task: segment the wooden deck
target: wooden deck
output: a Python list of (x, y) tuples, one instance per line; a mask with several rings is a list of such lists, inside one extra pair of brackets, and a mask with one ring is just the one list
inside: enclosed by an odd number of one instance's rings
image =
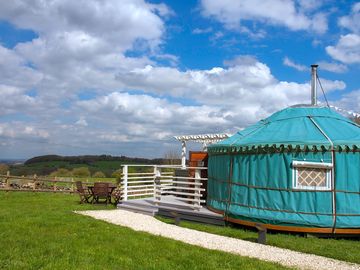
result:
[(154, 198), (135, 199), (131, 200), (125, 201), (120, 202), (117, 207), (124, 210), (145, 214), (153, 216), (157, 215), (165, 217), (176, 218), (176, 217), (181, 220), (195, 221), (195, 222), (218, 225), (225, 225), (224, 217), (221, 215), (213, 212), (209, 210), (204, 206), (198, 210), (194, 210), (190, 205), (182, 201), (177, 200), (175, 196), (162, 196), (159, 205), (155, 204)]

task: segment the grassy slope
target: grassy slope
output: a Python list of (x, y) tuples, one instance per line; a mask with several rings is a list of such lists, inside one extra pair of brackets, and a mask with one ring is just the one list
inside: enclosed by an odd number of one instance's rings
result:
[(145, 233), (138, 232), (122, 227), (95, 220), (89, 217), (74, 214), (72, 210), (100, 209), (106, 206), (78, 205), (78, 196), (61, 194), (52, 194), (4, 192), (0, 192), (0, 269), (7, 269), (285, 269), (279, 265), (220, 252), (212, 251)]
[[(313, 238), (307, 238), (291, 234), (279, 233), (267, 233), (267, 243), (270, 245), (302, 252), (314, 254), (332, 258), (340, 260), (352, 262), (360, 264), (360, 239), (335, 239)], [(257, 233), (256, 232), (237, 227), (236, 228), (215, 226), (183, 221), (181, 221), (180, 226), (201, 231), (247, 240), (252, 241), (256, 241), (257, 237)], [(172, 219), (163, 218), (157, 217), (162, 221), (169, 223), (173, 223)]]

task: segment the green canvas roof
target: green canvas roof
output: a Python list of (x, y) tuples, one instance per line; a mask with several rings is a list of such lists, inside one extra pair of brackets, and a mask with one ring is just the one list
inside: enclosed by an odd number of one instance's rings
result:
[(305, 105), (297, 107), (290, 107), (275, 113), (269, 117), (249, 127), (222, 141), (208, 147), (209, 152), (227, 151), (230, 149), (233, 151), (262, 147), (262, 148), (271, 147), (304, 147), (331, 148), (331, 141), (335, 147), (360, 147), (360, 127), (349, 119), (343, 116), (327, 107), (310, 107)]

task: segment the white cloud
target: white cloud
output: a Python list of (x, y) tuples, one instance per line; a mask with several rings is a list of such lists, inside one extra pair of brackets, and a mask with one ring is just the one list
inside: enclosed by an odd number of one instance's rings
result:
[(41, 103), (33, 97), (29, 96), (21, 89), (16, 87), (4, 85), (0, 85), (0, 106), (1, 108), (0, 112), (0, 116), (2, 116), (19, 112), (26, 112), (31, 113), (34, 109), (35, 111), (37, 106), (41, 105)]
[(306, 71), (310, 69), (304, 65), (298, 64), (294, 62), (290, 59), (287, 57), (286, 56), (283, 60), (283, 64), (286, 66), (292, 67), (293, 68), (299, 71)]
[(33, 69), (27, 65), (27, 60), (17, 54), (12, 50), (6, 48), (0, 45), (0, 84), (6, 84), (12, 86), (23, 88), (30, 88), (40, 82), (43, 77), (42, 73)]
[(298, 0), (298, 5), (299, 3), (300, 9), (301, 9), (305, 11), (310, 11), (318, 9), (322, 4), (322, 1), (314, 0)]
[[(270, 113), (281, 108), (298, 103), (309, 103), (310, 90), (310, 86), (307, 82), (302, 84), (282, 81), (278, 81), (272, 74), (268, 66), (260, 62), (251, 56), (239, 56), (234, 59), (226, 62), (229, 66), (228, 68), (213, 68), (209, 70), (189, 70), (182, 72), (176, 69), (170, 68), (148, 66), (143, 69), (137, 69), (125, 74), (119, 74), (117, 78), (129, 87), (137, 89), (142, 89), (147, 92), (156, 93), (162, 96), (167, 96), (171, 90), (172, 95), (178, 97), (187, 99), (196, 100), (198, 104), (205, 104), (219, 108), (225, 108), (239, 117), (235, 124), (239, 126), (253, 121)], [(325, 90), (331, 91), (344, 89), (345, 85), (342, 81), (324, 81)], [(241, 115), (247, 114), (246, 120)]]
[[(80, 107), (92, 113), (96, 112), (97, 113), (102, 111), (106, 113), (110, 112), (115, 115), (126, 121), (126, 123), (151, 123), (151, 125), (158, 125), (178, 123), (188, 123), (189, 126), (202, 124), (204, 125), (211, 124), (215, 125), (225, 123), (224, 114), (220, 115), (218, 110), (205, 106), (182, 106), (181, 104), (168, 102), (166, 99), (157, 98), (146, 95), (132, 95), (125, 93), (114, 92), (109, 95), (86, 101), (79, 101), (78, 103)], [(214, 117), (217, 113), (218, 117)], [(208, 116), (212, 114), (212, 118)], [(189, 118), (190, 114), (193, 116)]]
[(347, 66), (339, 63), (329, 62), (323, 61), (317, 62), (318, 65), (321, 70), (325, 70), (330, 72), (339, 73), (344, 73), (348, 70)]
[[(131, 48), (135, 39), (143, 39), (148, 41), (150, 46), (156, 46), (159, 42), (164, 30), (164, 23), (155, 12), (157, 12), (162, 15), (168, 15), (170, 12), (165, 5), (146, 4), (143, 0), (103, 1), (91, 1), (81, 0), (77, 1), (65, 0), (55, 0), (50, 2), (37, 0), (31, 1), (17, 0), (3, 3), (0, 12), (0, 17), (13, 23), (20, 28), (32, 29), (40, 33), (40, 35), (48, 38), (52, 38), (59, 33), (67, 33), (74, 37), (79, 33), (86, 33), (80, 38), (86, 47), (88, 42), (96, 41), (99, 37), (107, 43), (115, 45), (122, 50)], [(68, 41), (72, 41), (71, 37)]]
[(25, 126), (23, 130), (23, 134), (25, 135), (34, 136), (45, 139), (49, 137), (49, 133), (47, 131), (35, 128), (34, 126)]
[(338, 90), (345, 90), (346, 86), (346, 84), (342, 81), (337, 80), (333, 81), (322, 78), (320, 78), (320, 80), (325, 92), (330, 92)]
[(314, 39), (312, 42), (312, 46), (315, 47), (317, 47), (321, 45), (322, 43), (322, 41), (318, 39)]
[(324, 13), (319, 13), (321, 12), (314, 14), (311, 18), (310, 29), (314, 30), (317, 33), (323, 33), (327, 32), (328, 28), (328, 26), (327, 15)]
[[(315, 63), (319, 65), (319, 71), (323, 70), (336, 73), (345, 73), (348, 69), (346, 65), (338, 63), (322, 61), (319, 61)], [(283, 60), (283, 65), (291, 67), (299, 71), (310, 71), (310, 67), (297, 63), (296, 63), (289, 58), (287, 57), (286, 56)]]
[(253, 0), (236, 1), (228, 0), (219, 1), (215, 0), (201, 0), (202, 14), (207, 17), (212, 17), (224, 24), (226, 28), (234, 30), (239, 30), (243, 32), (249, 31), (242, 24), (243, 21), (258, 21), (266, 24), (283, 26), (293, 31), (304, 30), (311, 30), (319, 33), (323, 33), (327, 31), (327, 19), (325, 14), (321, 13), (304, 13), (306, 12), (314, 10), (309, 8), (312, 2), (310, 1), (302, 1), (302, 9), (297, 9), (295, 2), (290, 0), (273, 0), (269, 1)]
[(85, 118), (83, 117), (79, 117), (81, 118), (77, 121), (76, 121), (75, 125), (81, 126), (85, 127), (89, 125), (88, 124)]
[(10, 124), (6, 123), (0, 123), (0, 136), (1, 138), (22, 139), (27, 139), (31, 140), (42, 141), (49, 138), (49, 134), (46, 130), (30, 125), (25, 124), (21, 122), (14, 122)]
[(346, 64), (351, 64), (360, 63), (360, 36), (356, 34), (346, 34), (348, 35), (343, 35), (341, 36), (339, 41), (338, 42), (335, 46), (327, 46), (326, 49), (327, 53), (334, 59), (342, 62)]
[(44, 104), (56, 106), (66, 97), (70, 99), (76, 99), (77, 93), (83, 89), (93, 89), (100, 92), (109, 91), (123, 87), (115, 77), (115, 73), (155, 63), (146, 56), (132, 57), (125, 56), (125, 52), (139, 47), (158, 59), (162, 58), (174, 65), (178, 64), (176, 56), (162, 53), (159, 47), (165, 32), (164, 20), (159, 16), (168, 16), (173, 13), (163, 4), (148, 4), (142, 0), (108, 1), (57, 1), (45, 2), (37, 0), (31, 2), (18, 0), (4, 3), (0, 11), (0, 19), (6, 20), (20, 28), (33, 29), (39, 36), (31, 41), (16, 44), (13, 50), (0, 47), (0, 83), (15, 87), (19, 87), (28, 89), (35, 88)]
[(213, 31), (212, 27), (209, 27), (205, 28), (196, 28), (191, 32), (194, 34), (204, 34), (209, 33)]
[(350, 15), (339, 18), (338, 23), (340, 26), (348, 29), (355, 33), (359, 34), (360, 30), (360, 2), (359, 2), (355, 4), (354, 4)]
[(240, 55), (233, 58), (234, 59), (226, 60), (224, 61), (224, 65), (227, 66), (234, 66), (253, 65), (257, 63), (258, 61), (255, 56), (249, 55)]
[(340, 100), (339, 99), (336, 103), (336, 106), (346, 110), (353, 111), (357, 113), (360, 113), (360, 89), (359, 89), (352, 91), (343, 95)]
[(216, 31), (211, 37), (210, 40), (213, 42), (217, 41), (217, 40), (222, 38), (224, 35), (224, 33), (220, 31)]
[(342, 62), (346, 64), (355, 64), (360, 63), (360, 2), (353, 4), (352, 8), (351, 13), (347, 16), (340, 17), (338, 21), (338, 25), (349, 30), (353, 32), (345, 35), (341, 35), (339, 40), (336, 45), (332, 46), (327, 46), (326, 49), (327, 53), (334, 59)]
[(154, 55), (154, 58), (161, 60), (164, 60), (168, 62), (171, 66), (175, 66), (177, 65), (179, 61), (179, 57), (175, 55), (171, 54), (156, 54), (158, 55)]
[[(233, 103), (247, 93), (261, 91), (264, 87), (277, 82), (266, 65), (257, 61), (250, 64), (249, 61), (243, 61), (237, 65), (226, 69), (218, 67), (207, 70), (189, 70), (182, 72), (176, 69), (167, 67), (158, 67), (148, 66), (143, 69), (136, 69), (130, 72), (122, 74), (118, 74), (118, 79), (129, 87), (137, 89), (142, 89), (146, 91), (154, 92), (160, 95), (167, 95), (171, 90), (171, 94), (178, 97), (190, 98), (204, 104), (218, 104), (225, 101)], [(250, 57), (242, 57), (245, 59)]]
[(129, 137), (129, 136), (121, 134), (111, 134), (108, 133), (104, 134), (99, 134), (98, 138), (106, 142), (122, 143), (126, 142), (130, 142), (132, 140)]

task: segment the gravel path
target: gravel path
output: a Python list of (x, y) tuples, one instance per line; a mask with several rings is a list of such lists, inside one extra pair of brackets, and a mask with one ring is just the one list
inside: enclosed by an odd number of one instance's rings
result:
[(150, 216), (145, 215), (122, 210), (99, 210), (94, 211), (78, 211), (77, 213), (112, 223), (130, 228), (136, 231), (142, 231), (157, 235), (210, 249), (223, 251), (267, 261), (279, 263), (286, 266), (304, 269), (339, 269), (343, 270), (350, 269), (360, 269), (360, 264), (353, 264), (337, 260), (309, 254), (302, 253), (275, 247), (262, 245), (255, 243), (238, 239), (222, 236), (180, 227), (173, 225), (164, 223)]

